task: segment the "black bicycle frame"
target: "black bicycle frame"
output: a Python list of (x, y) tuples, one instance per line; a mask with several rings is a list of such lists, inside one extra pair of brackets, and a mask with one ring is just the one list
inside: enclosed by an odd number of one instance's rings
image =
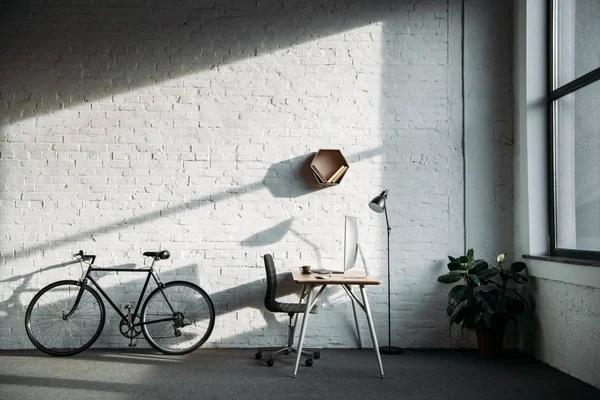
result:
[[(127, 318), (127, 317), (112, 300), (95, 279), (91, 276), (91, 272), (95, 271), (108, 272), (129, 272), (140, 273), (145, 272), (147, 275), (144, 285), (137, 302), (133, 316), (137, 315), (142, 303), (143, 298), (151, 277), (152, 277), (159, 288), (163, 288), (164, 284), (156, 277), (153, 267), (133, 269), (131, 268), (101, 268), (90, 265), (87, 270), (85, 275), (79, 280), (80, 289), (72, 309), (62, 318), (66, 319), (72, 315), (77, 308), (83, 294), (84, 288), (88, 281), (89, 280), (93, 285), (108, 302), (119, 315), (123, 321), (126, 321), (129, 327), (136, 327), (147, 324), (169, 321), (173, 321), (173, 317), (155, 320), (144, 323), (140, 322), (135, 324)], [(163, 296), (169, 307), (173, 312), (173, 308), (168, 299), (163, 292)]]

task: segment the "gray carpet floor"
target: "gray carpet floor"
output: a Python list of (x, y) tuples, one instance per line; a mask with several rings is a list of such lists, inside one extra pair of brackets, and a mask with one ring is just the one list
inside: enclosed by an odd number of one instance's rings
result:
[(301, 364), (296, 378), (291, 378), (294, 356), (283, 356), (271, 367), (266, 366), (264, 361), (255, 360), (253, 349), (201, 349), (185, 356), (165, 356), (151, 350), (93, 349), (72, 357), (60, 358), (47, 356), (36, 350), (0, 352), (0, 400), (57, 399), (266, 399), (440, 399), (448, 400), (457, 399), (529, 399), (555, 399), (600, 400), (600, 390), (520, 353), (512, 353), (500, 359), (483, 359), (474, 351), (448, 350), (405, 350), (402, 355), (382, 355), (385, 378), (380, 378), (374, 352), (370, 350), (354, 350), (324, 349), (311, 368)]

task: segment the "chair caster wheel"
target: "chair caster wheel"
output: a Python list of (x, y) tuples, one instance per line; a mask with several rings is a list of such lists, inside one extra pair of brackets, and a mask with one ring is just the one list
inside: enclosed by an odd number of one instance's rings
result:
[(305, 365), (310, 367), (311, 366), (313, 365), (313, 359), (311, 358), (309, 358), (305, 360)]
[(291, 353), (287, 350), (283, 352), (284, 355), (288, 355)]
[(313, 355), (314, 359), (319, 359), (320, 357), (320, 352), (318, 351), (314, 352)]
[(255, 354), (255, 358), (259, 360), (262, 358), (262, 352), (260, 351), (256, 353)]
[(270, 367), (272, 367), (274, 365), (274, 361), (273, 359), (269, 359), (266, 364)]

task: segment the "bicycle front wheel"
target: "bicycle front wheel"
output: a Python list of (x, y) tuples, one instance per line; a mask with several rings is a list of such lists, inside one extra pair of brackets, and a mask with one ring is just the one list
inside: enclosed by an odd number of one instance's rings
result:
[[(87, 285), (82, 286), (78, 281), (70, 280), (55, 282), (43, 288), (34, 296), (27, 309), (25, 318), (26, 332), (32, 343), (40, 350), (50, 355), (57, 356), (67, 356), (76, 354), (90, 347), (99, 336), (103, 328), (105, 320), (105, 307), (98, 293)], [(74, 310), (74, 307), (79, 296), (79, 300)]]
[(214, 326), (215, 314), (213, 303), (207, 293), (197, 285), (182, 281), (173, 281), (155, 289), (148, 297), (142, 308), (142, 330), (145, 337), (152, 347), (165, 354), (186, 354), (196, 349), (205, 343), (211, 334)]

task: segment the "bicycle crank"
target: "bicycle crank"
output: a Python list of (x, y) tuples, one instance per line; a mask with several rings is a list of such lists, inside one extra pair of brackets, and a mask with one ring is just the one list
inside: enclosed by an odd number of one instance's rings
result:
[(140, 319), (138, 315), (132, 317), (132, 322), (130, 323), (126, 320), (121, 320), (119, 325), (120, 333), (125, 337), (131, 339), (135, 338), (142, 333), (141, 325), (133, 325), (139, 323)]

